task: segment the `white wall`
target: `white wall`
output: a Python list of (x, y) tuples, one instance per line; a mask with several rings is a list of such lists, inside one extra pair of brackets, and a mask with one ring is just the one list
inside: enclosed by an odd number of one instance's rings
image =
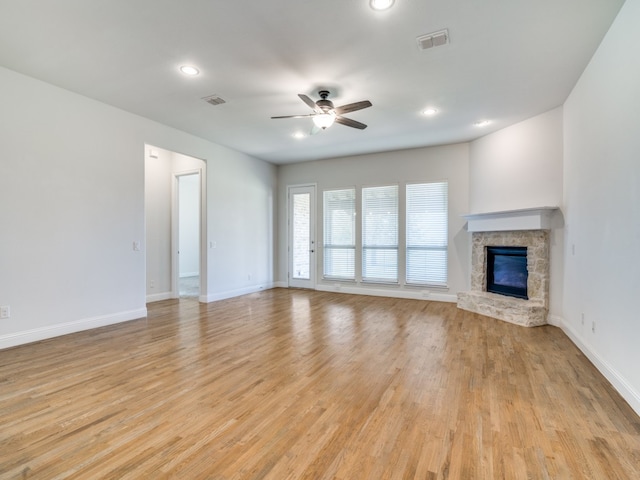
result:
[[(171, 152), (155, 147), (147, 147), (145, 157), (145, 208), (146, 266), (146, 287), (147, 301), (162, 300), (172, 298), (171, 271), (171, 225), (172, 165)], [(152, 150), (156, 159), (150, 156)]]
[(562, 201), (562, 164), (563, 146), (562, 123), (562, 108), (560, 107), (471, 142), (470, 147), (470, 205), (471, 213), (481, 213), (544, 206), (560, 206)]
[[(562, 207), (563, 194), (563, 123), (562, 106), (471, 142), (470, 147), (470, 212), (475, 213), (483, 213), (535, 207), (552, 206)], [(550, 237), (551, 248), (550, 255), (550, 321), (555, 324), (562, 315), (564, 237), (562, 208), (555, 215)]]
[(248, 156), (239, 154), (231, 163), (221, 158), (207, 159), (207, 191), (209, 258), (207, 277), (209, 284), (207, 301), (211, 301), (255, 291), (273, 286), (275, 262), (275, 209), (277, 180), (276, 167), (265, 162), (258, 161)]
[[(397, 151), (286, 165), (279, 167), (279, 223), (278, 234), (279, 242), (278, 279), (285, 285), (287, 281), (287, 261), (286, 188), (290, 185), (317, 183), (317, 206), (316, 243), (321, 245), (323, 232), (322, 217), (322, 192), (326, 189), (380, 185), (393, 183), (449, 180), (449, 275), (448, 290), (430, 289), (432, 299), (455, 301), (457, 292), (468, 290), (470, 278), (470, 242), (468, 233), (463, 229), (465, 223), (461, 215), (468, 212), (468, 143), (446, 146)], [(414, 288), (356, 285), (354, 289), (342, 284), (341, 291), (366, 292), (371, 293), (420, 298), (421, 292)], [(335, 282), (322, 282), (322, 254), (318, 252), (316, 269), (319, 288), (335, 288)]]
[[(564, 186), (565, 230), (564, 301), (563, 316), (565, 330), (625, 397), (640, 415), (640, 324), (637, 301), (640, 288), (640, 65), (637, 58), (640, 41), (640, 0), (627, 0), (596, 53), (564, 105)], [(595, 333), (591, 330), (595, 321)]]
[[(218, 241), (216, 247), (207, 251), (207, 274), (211, 280), (207, 288), (207, 300), (222, 298), (270, 286), (273, 280), (273, 209), (276, 184), (276, 168), (272, 165), (193, 136), (5, 69), (0, 67), (0, 281), (0, 305), (11, 305), (11, 318), (0, 321), (0, 348), (83, 329), (145, 316), (145, 268), (144, 153), (145, 142), (207, 161), (207, 238)], [(245, 271), (251, 268), (253, 281), (247, 281)], [(134, 251), (133, 242), (140, 242), (141, 251)]]

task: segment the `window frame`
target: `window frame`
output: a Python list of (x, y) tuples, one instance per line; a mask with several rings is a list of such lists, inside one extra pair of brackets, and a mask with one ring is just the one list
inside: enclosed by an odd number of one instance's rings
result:
[[(400, 265), (401, 261), (400, 236), (401, 205), (400, 198), (401, 192), (400, 183), (387, 183), (383, 184), (360, 186), (360, 210), (362, 219), (360, 223), (361, 234), (360, 239), (360, 258), (361, 262), (359, 275), (362, 283), (386, 284), (393, 285), (400, 285)], [(391, 244), (387, 245), (375, 245), (365, 246), (365, 197), (364, 192), (368, 189), (385, 188), (394, 186), (396, 190), (395, 221), (396, 219), (395, 230), (395, 247)], [(396, 256), (395, 275), (395, 279), (373, 276), (369, 277), (365, 276), (366, 262), (365, 258), (368, 250), (395, 250)]]
[[(323, 229), (322, 236), (322, 278), (326, 280), (353, 282), (357, 281), (358, 275), (358, 267), (357, 256), (359, 239), (358, 238), (357, 216), (358, 208), (358, 188), (355, 186), (347, 187), (322, 189), (322, 225)], [(335, 246), (327, 243), (327, 221), (326, 194), (332, 192), (338, 192), (341, 191), (353, 191), (352, 232), (353, 245), (341, 244)], [(353, 250), (353, 276), (344, 276), (327, 274), (327, 250), (337, 250), (339, 249), (348, 250)]]
[[(415, 180), (370, 184), (361, 184), (322, 188), (322, 219), (319, 225), (323, 229), (322, 236), (322, 279), (326, 282), (343, 282), (365, 286), (375, 284), (401, 288), (409, 290), (418, 289), (448, 289), (449, 273), (449, 254), (451, 238), (450, 226), (451, 212), (450, 194), (451, 186), (448, 178), (432, 179), (425, 180)], [(414, 246), (409, 244), (409, 220), (410, 210), (408, 189), (413, 185), (424, 184), (446, 184), (446, 199), (444, 215), (445, 221), (445, 244), (437, 246), (436, 250), (444, 251), (444, 260), (442, 264), (442, 281), (430, 281), (420, 282), (410, 278), (410, 262), (411, 252), (415, 250)], [(396, 263), (396, 278), (392, 280), (385, 278), (365, 277), (365, 257), (367, 249), (372, 248), (365, 246), (364, 219), (358, 221), (357, 216), (364, 217), (365, 201), (365, 193), (369, 188), (396, 187), (396, 246), (390, 246), (397, 252)], [(353, 275), (348, 277), (327, 274), (326, 261), (326, 253), (330, 247), (325, 238), (327, 230), (325, 196), (328, 192), (347, 190), (353, 192), (353, 228), (352, 232), (355, 236), (355, 245), (348, 246), (353, 252)]]
[[(404, 245), (404, 284), (411, 287), (419, 287), (448, 288), (449, 270), (449, 246), (450, 242), (449, 221), (450, 212), (449, 197), (449, 182), (446, 178), (441, 180), (436, 180), (422, 181), (418, 182), (414, 181), (404, 183), (404, 198), (405, 213), (404, 232), (405, 236)], [(410, 219), (409, 202), (409, 187), (413, 185), (433, 185), (435, 184), (444, 184), (446, 187), (446, 193), (444, 217), (444, 222), (445, 240), (444, 245), (432, 246), (426, 246), (420, 245), (410, 246), (409, 223)], [(444, 252), (444, 265), (443, 269), (445, 277), (443, 281), (427, 281), (423, 282), (408, 280), (410, 267), (409, 262), (409, 251), (416, 251), (420, 250), (427, 251), (439, 251)]]

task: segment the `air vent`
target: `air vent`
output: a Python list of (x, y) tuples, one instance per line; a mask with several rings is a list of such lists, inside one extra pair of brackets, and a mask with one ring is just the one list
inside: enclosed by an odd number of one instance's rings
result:
[(226, 101), (220, 97), (216, 95), (212, 95), (207, 97), (203, 97), (203, 100), (212, 105), (215, 106), (226, 103)]
[(449, 43), (449, 36), (448, 31), (449, 30), (445, 29), (440, 31), (431, 33), (417, 37), (416, 41), (420, 50), (424, 50), (435, 47), (441, 46)]

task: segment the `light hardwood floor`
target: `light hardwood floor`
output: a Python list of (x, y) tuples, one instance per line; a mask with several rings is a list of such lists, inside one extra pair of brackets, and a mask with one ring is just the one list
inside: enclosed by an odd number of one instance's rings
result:
[(635, 479), (640, 478), (640, 419), (559, 329), (553, 327), (523, 328), (456, 309), (454, 304), (278, 289), (205, 305), (190, 300), (150, 303), (148, 318), (0, 351), (0, 478), (54, 478), (309, 479)]

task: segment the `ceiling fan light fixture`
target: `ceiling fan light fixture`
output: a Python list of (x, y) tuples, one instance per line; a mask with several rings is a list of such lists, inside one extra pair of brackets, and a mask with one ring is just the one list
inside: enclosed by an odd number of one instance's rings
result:
[(320, 114), (313, 116), (313, 121), (316, 126), (320, 128), (325, 129), (333, 124), (335, 120), (336, 116), (334, 112), (331, 111), (326, 113)]
[(393, 5), (395, 0), (370, 0), (370, 5), (373, 10), (379, 11), (386, 10), (392, 7)]
[(199, 70), (195, 67), (190, 65), (184, 65), (180, 67), (180, 71), (184, 74), (188, 76), (195, 76), (199, 74)]
[(479, 127), (483, 127), (487, 126), (492, 122), (489, 120), (482, 120), (474, 123), (474, 126)]

